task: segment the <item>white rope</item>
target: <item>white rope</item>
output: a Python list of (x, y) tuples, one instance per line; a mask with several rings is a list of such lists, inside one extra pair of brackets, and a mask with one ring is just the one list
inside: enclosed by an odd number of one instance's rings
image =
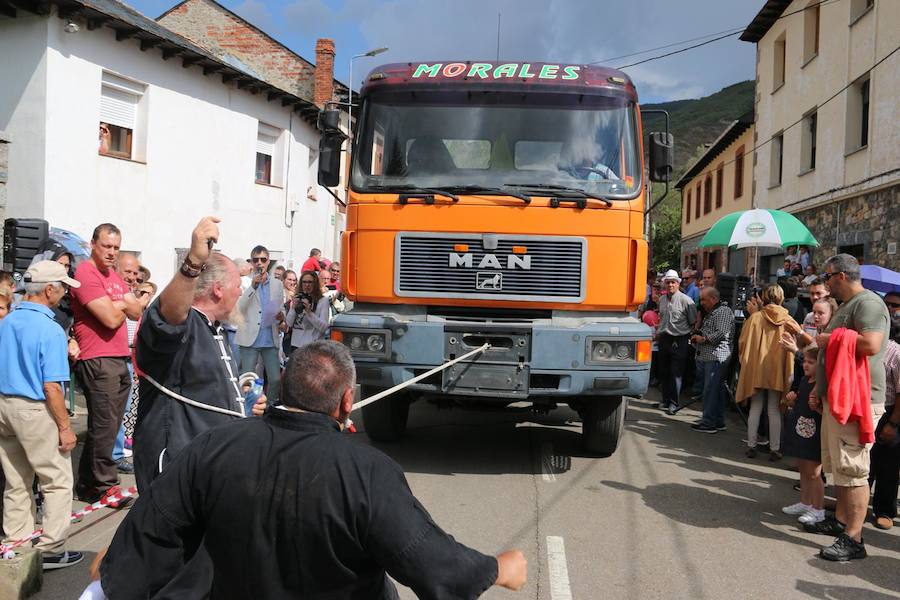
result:
[(480, 347), (468, 353), (451, 360), (444, 364), (417, 376), (400, 384), (371, 396), (354, 405), (353, 409), (354, 411), (379, 400), (411, 385), (434, 374), (438, 373), (470, 357), (488, 350), (491, 346), (488, 342)]
[(148, 381), (160, 391), (174, 399), (191, 406), (209, 411), (243, 418), (246, 416), (244, 413), (230, 410), (210, 405), (195, 401), (180, 395), (170, 390), (163, 386), (150, 376), (145, 373), (142, 377)]

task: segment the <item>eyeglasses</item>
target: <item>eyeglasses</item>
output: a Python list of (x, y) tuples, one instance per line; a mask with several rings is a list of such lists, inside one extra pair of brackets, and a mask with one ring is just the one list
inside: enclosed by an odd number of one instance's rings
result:
[(823, 273), (821, 277), (826, 282), (830, 280), (830, 278), (842, 272), (838, 271), (830, 273)]
[(301, 284), (305, 284), (314, 285), (316, 282), (312, 280), (301, 280)]
[(255, 257), (250, 260), (254, 263), (264, 263), (268, 262), (269, 259), (266, 257)]

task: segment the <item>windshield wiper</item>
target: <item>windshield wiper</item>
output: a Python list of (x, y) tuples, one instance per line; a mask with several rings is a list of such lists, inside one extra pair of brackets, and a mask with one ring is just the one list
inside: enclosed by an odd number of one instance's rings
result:
[(426, 197), (426, 203), (433, 203), (435, 196), (441, 196), (450, 199), (454, 202), (459, 202), (459, 196), (441, 189), (433, 188), (425, 188), (408, 185), (374, 185), (367, 188), (371, 190), (386, 192), (390, 193), (395, 192), (400, 194), (399, 201), (400, 204), (406, 204), (410, 198), (431, 196), (431, 202), (428, 202)]
[(510, 196), (521, 199), (526, 204), (530, 204), (531, 200), (530, 196), (512, 189), (505, 187), (496, 187), (473, 185), (464, 185), (462, 186), (445, 186), (438, 189), (468, 194), (487, 195), (489, 196), (496, 195)]
[(579, 208), (586, 208), (586, 200), (596, 200), (602, 202), (608, 207), (612, 207), (613, 203), (609, 199), (592, 195), (579, 188), (546, 184), (503, 184), (507, 187), (511, 187), (527, 189), (534, 189), (549, 192), (548, 195), (552, 195), (550, 205), (555, 208), (559, 206), (561, 202), (577, 200), (581, 201), (576, 203)]

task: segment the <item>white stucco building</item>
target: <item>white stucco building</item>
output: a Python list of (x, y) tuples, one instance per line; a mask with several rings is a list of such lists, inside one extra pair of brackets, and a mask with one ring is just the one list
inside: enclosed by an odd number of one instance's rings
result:
[[(316, 184), (318, 133), (314, 125), (320, 109), (313, 102), (272, 85), (238, 60), (221, 59), (116, 0), (14, 1), (0, 15), (0, 128), (14, 140), (9, 149), (6, 217), (44, 217), (52, 226), (72, 230), (88, 240), (95, 225), (111, 221), (123, 230), (123, 250), (138, 251), (157, 282), (165, 284), (176, 269), (178, 249), (188, 246), (192, 227), (205, 214), (222, 218), (219, 249), (231, 257), (247, 257), (252, 246), (263, 243), (286, 266), (299, 266), (311, 247), (320, 247), (326, 255), (336, 256), (342, 217), (330, 193)], [(101, 124), (111, 131), (111, 143), (102, 145), (98, 132)]]

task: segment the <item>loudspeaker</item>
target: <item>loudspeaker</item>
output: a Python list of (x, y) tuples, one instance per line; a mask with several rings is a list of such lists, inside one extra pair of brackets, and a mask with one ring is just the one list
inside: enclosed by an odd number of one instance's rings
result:
[(3, 270), (20, 273), (24, 273), (30, 265), (33, 258), (49, 240), (49, 224), (46, 220), (38, 219), (25, 219), (9, 218), (4, 221), (3, 238)]
[(716, 279), (716, 286), (720, 294), (721, 300), (726, 303), (735, 311), (745, 311), (746, 307), (746, 303), (749, 298), (752, 291), (751, 278), (744, 275), (737, 275), (730, 273), (718, 273)]

